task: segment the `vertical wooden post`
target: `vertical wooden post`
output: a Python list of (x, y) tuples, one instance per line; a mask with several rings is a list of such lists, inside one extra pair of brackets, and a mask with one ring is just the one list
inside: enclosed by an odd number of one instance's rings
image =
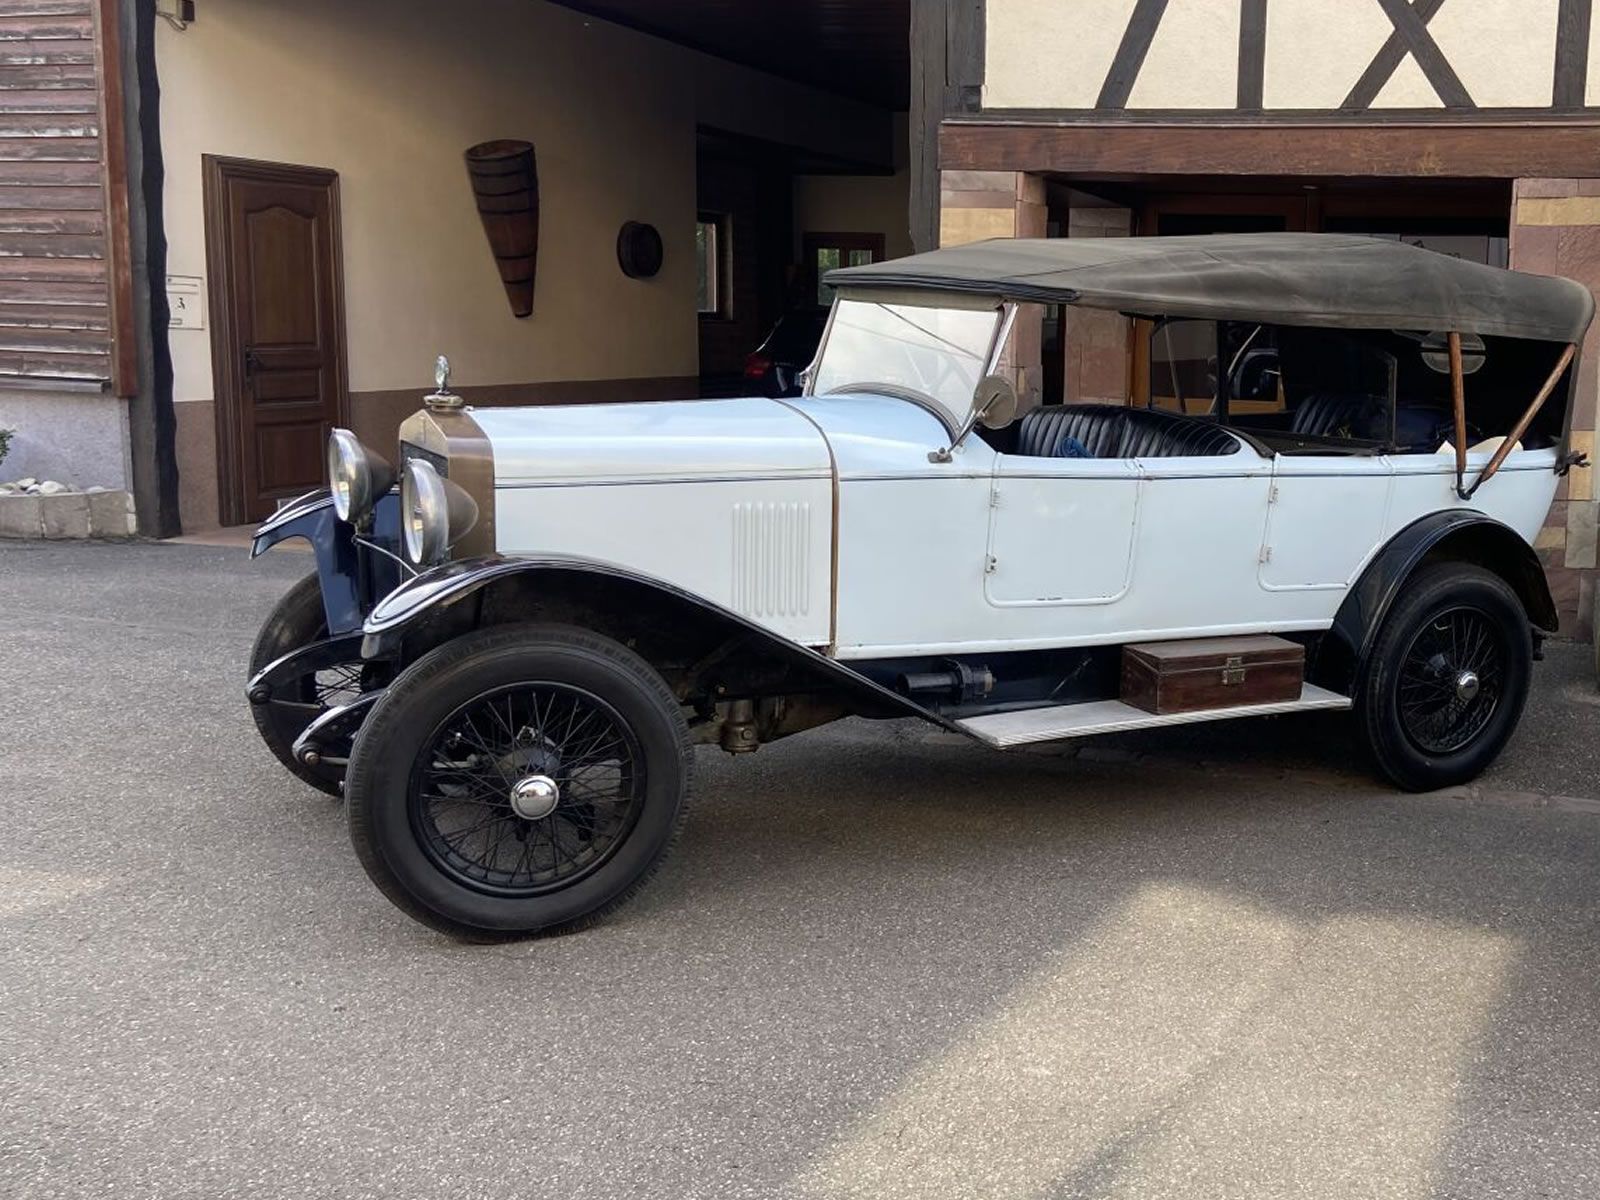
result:
[(1453, 331), (1448, 334), (1449, 361), (1452, 395), (1456, 468), (1456, 491), (1463, 500), (1467, 498), (1464, 476), (1467, 464), (1467, 431), (1464, 398), (1464, 374), (1462, 361), (1461, 338), (1459, 332)]

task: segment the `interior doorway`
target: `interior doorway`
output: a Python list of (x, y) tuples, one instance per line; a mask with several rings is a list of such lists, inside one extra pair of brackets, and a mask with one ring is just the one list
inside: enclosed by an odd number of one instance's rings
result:
[(220, 519), (223, 525), (243, 524), (268, 517), (280, 501), (316, 488), (323, 480), (324, 448), (331, 427), (348, 422), (337, 173), (326, 169), (207, 156), (203, 165), (208, 269), (211, 281), (212, 353), (217, 436)]

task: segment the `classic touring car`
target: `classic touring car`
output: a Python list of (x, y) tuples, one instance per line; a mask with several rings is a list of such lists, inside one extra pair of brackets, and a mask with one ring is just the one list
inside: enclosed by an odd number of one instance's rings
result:
[[(398, 469), (341, 429), (329, 441), (330, 489), (291, 503), (257, 532), (255, 552), (294, 536), (311, 541), (318, 570), (284, 598), (257, 640), (247, 692), (264, 740), (294, 773), (346, 798), (352, 839), (371, 878), (405, 912), (459, 937), (489, 939), (578, 926), (620, 903), (650, 875), (682, 822), (696, 742), (739, 752), (846, 715), (921, 718), (996, 748), (1179, 722), (1348, 708), (1379, 769), (1404, 789), (1467, 781), (1494, 759), (1520, 719), (1540, 635), (1557, 617), (1532, 543), (1565, 470), (1577, 351), (1594, 306), (1582, 285), (1467, 263), (1394, 242), (1328, 234), (1217, 237), (985, 242), (832, 273), (838, 296), (801, 398), (467, 409), (439, 373), (437, 391), (401, 426)], [(1136, 321), (1139, 392), (1129, 404), (1047, 403), (1017, 416), (1009, 339), (1025, 305), (1106, 309)]]

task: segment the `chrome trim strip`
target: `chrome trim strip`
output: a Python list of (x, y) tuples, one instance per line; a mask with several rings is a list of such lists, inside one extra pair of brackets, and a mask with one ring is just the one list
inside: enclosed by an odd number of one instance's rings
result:
[(260, 537), (310, 512), (329, 506), (333, 503), (331, 492), (325, 488), (320, 488), (302, 495), (287, 502), (256, 528), (253, 537)]
[(650, 486), (668, 484), (776, 482), (800, 480), (831, 479), (832, 473), (808, 468), (803, 472), (733, 475), (699, 475), (597, 478), (543, 481), (497, 481), (496, 488), (507, 490), (548, 489), (583, 487)]

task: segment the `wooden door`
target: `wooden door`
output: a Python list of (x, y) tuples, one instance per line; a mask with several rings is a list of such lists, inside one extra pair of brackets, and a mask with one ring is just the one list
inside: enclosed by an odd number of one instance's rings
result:
[(221, 523), (227, 525), (256, 521), (270, 515), (279, 502), (316, 488), (323, 482), (325, 445), (330, 428), (348, 422), (337, 174), (328, 170), (209, 157), (205, 161), (208, 263), (211, 278), (213, 370), (216, 402)]

